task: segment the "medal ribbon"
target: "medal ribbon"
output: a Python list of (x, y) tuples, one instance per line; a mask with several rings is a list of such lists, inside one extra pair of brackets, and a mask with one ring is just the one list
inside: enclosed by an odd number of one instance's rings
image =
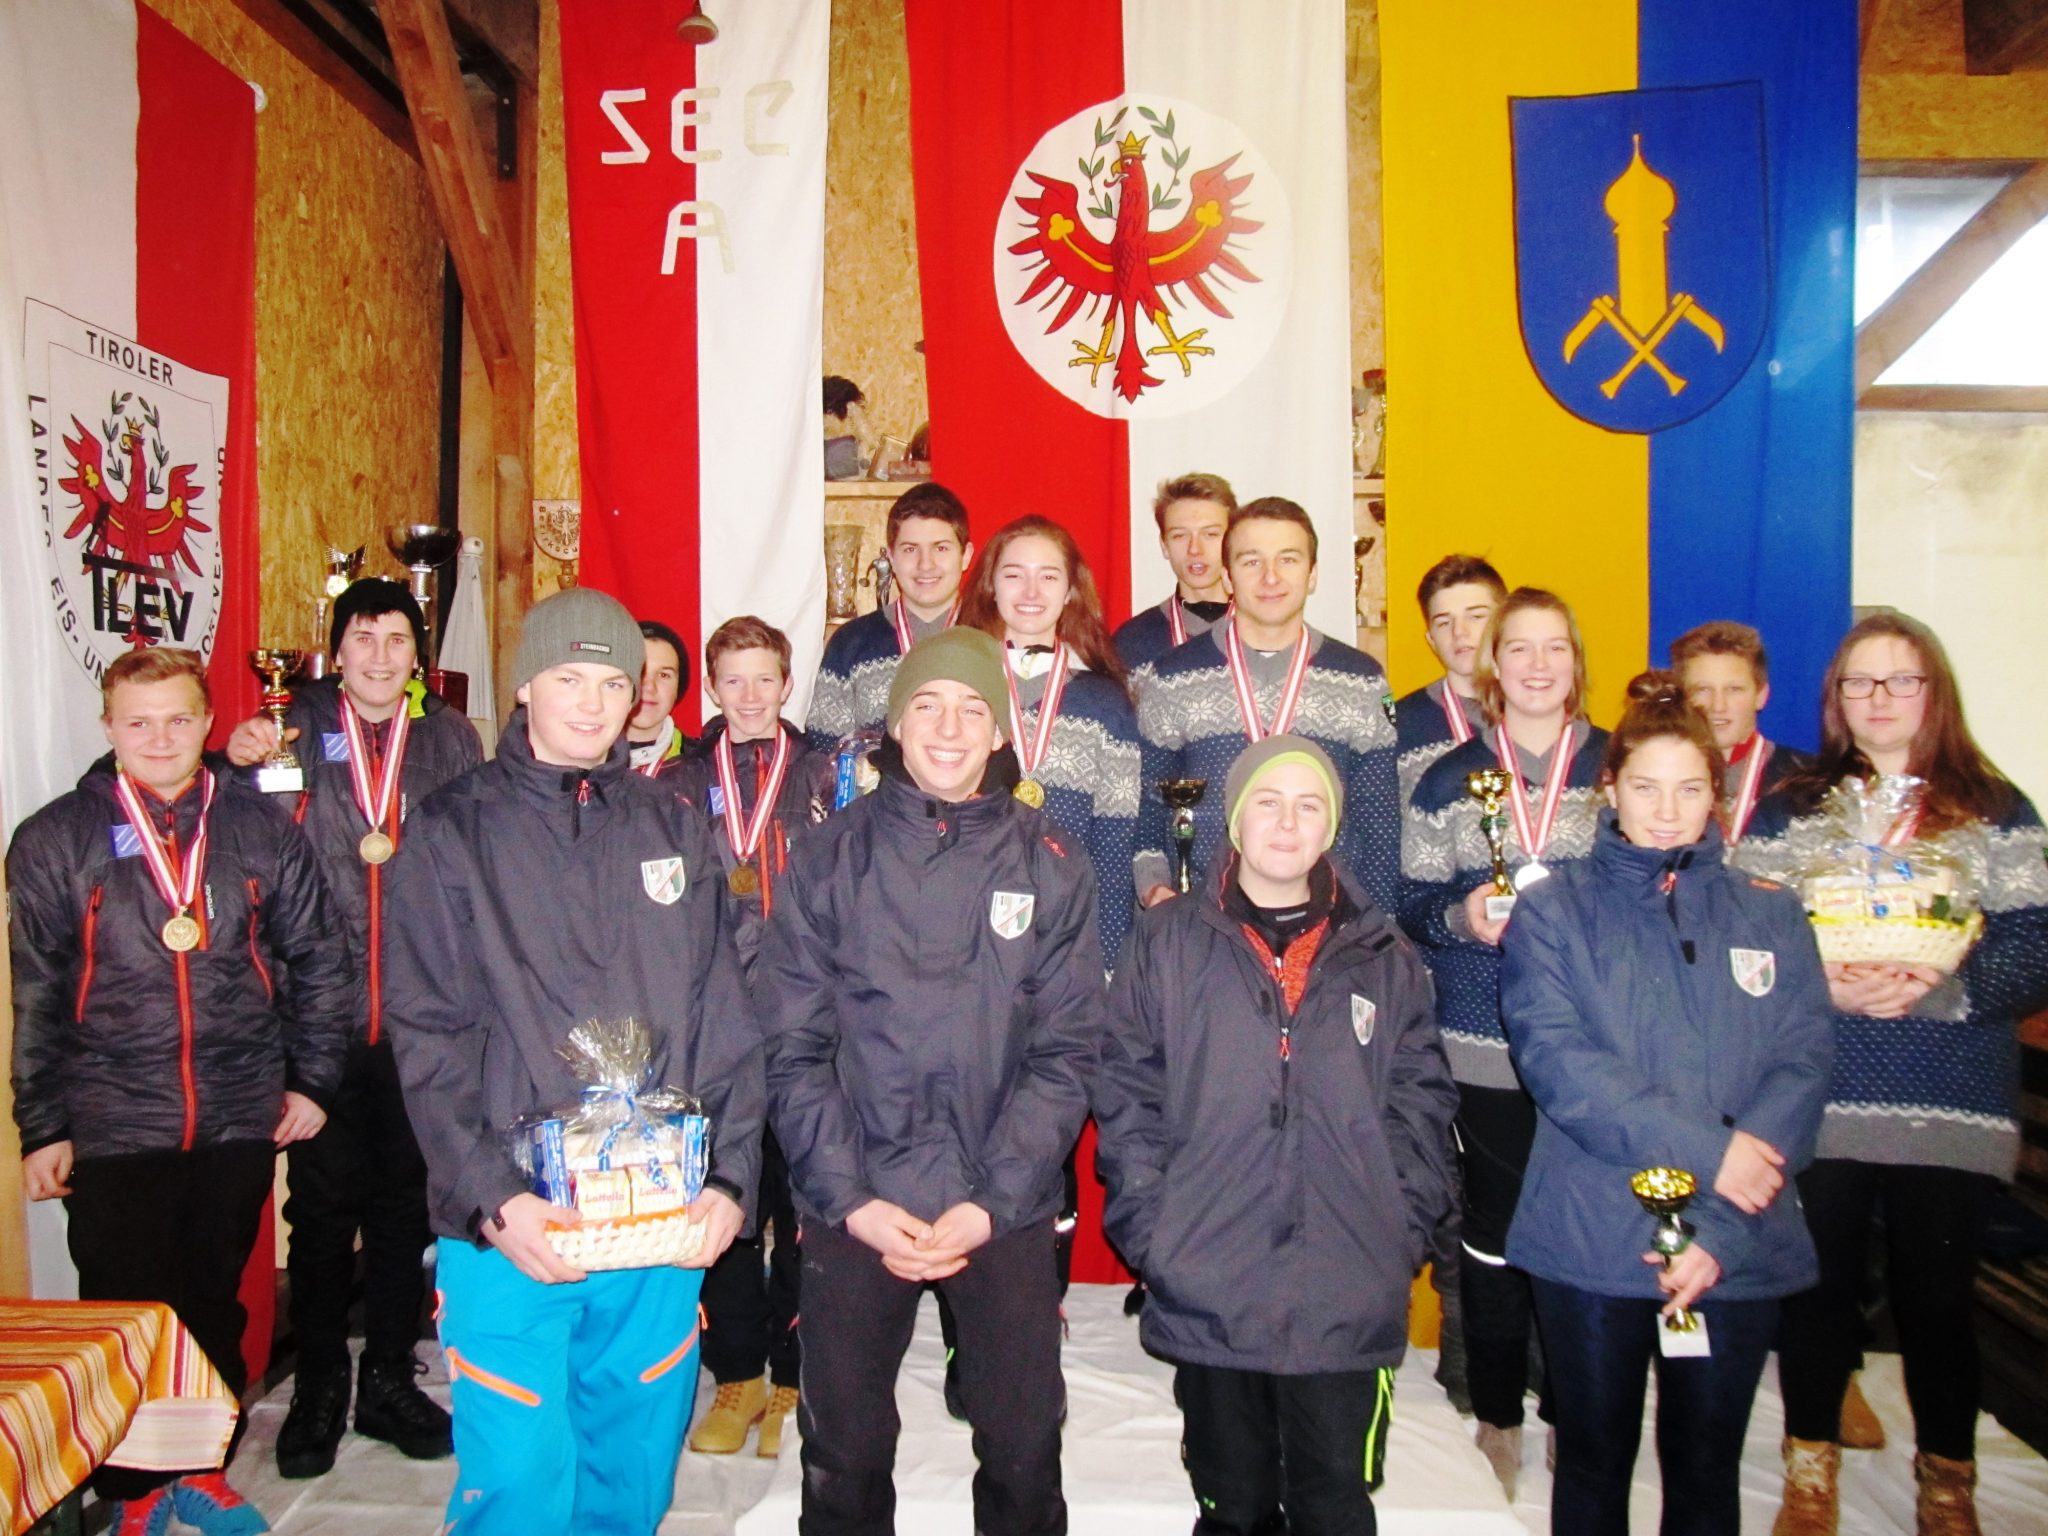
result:
[(1441, 704), (1453, 742), (1459, 746), (1471, 739), (1474, 733), (1464, 709), (1463, 702), (1446, 677), (1442, 687)]
[[(1185, 619), (1185, 609), (1177, 591), (1169, 599), (1166, 606), (1166, 619), (1172, 644), (1178, 646), (1185, 643), (1188, 637)], [(1234, 601), (1227, 605), (1221, 622), (1228, 622), (1234, 616)]]
[(1724, 821), (1724, 840), (1731, 846), (1741, 841), (1758, 802), (1765, 766), (1773, 749), (1772, 744), (1758, 733), (1754, 738), (1743, 769), (1743, 774), (1736, 796)]
[(153, 817), (145, 811), (139, 792), (124, 771), (116, 773), (116, 796), (137, 833), (144, 858), (156, 888), (174, 916), (187, 914), (196, 903), (206, 860), (211, 809), (217, 784), (213, 772), (202, 767), (200, 774), (203, 790), (197, 828), (183, 859), (183, 868), (173, 871), (165, 841), (156, 830)]
[(1234, 621), (1227, 626), (1224, 644), (1228, 665), (1248, 740), (1254, 745), (1268, 736), (1286, 733), (1290, 729), (1303, 689), (1309, 662), (1310, 637), (1305, 624), (1300, 635), (1273, 721), (1269, 727), (1261, 720), (1242, 645)]
[(753, 812), (743, 825), (740, 810), (741, 804), (735, 759), (730, 734), (721, 731), (714, 755), (716, 770), (724, 800), (723, 814), (728, 837), (738, 862), (743, 865), (751, 861), (759, 847), (773, 814), (786, 773), (790, 754), (790, 734), (778, 725), (776, 750), (767, 778), (759, 791)]
[(399, 833), (398, 818), (392, 816), (410, 723), (409, 713), (402, 700), (390, 723), (390, 733), (374, 792), (367, 746), (368, 734), (346, 692), (342, 694), (340, 712), (341, 720), (349, 751), (350, 774), (354, 800), (372, 832), (386, 831), (384, 824), (388, 817), (392, 823), (387, 832), (395, 848)]
[(1065, 646), (1056, 647), (1048, 673), (1035, 727), (1027, 748), (1021, 701), (1006, 645), (1004, 652), (1004, 667), (1008, 691), (1012, 739), (1019, 761), (1020, 770), (1025, 778), (1033, 778), (1049, 747), (1053, 727), (1058, 715), (1068, 669)]
[[(915, 642), (911, 626), (911, 618), (904, 599), (899, 595), (892, 601), (892, 616), (899, 646), (899, 654), (907, 654)], [(955, 624), (961, 605), (961, 600), (957, 595), (942, 627), (951, 628)]]
[(1495, 749), (1499, 763), (1512, 777), (1512, 793), (1509, 799), (1517, 839), (1529, 860), (1539, 860), (1550, 839), (1576, 748), (1576, 726), (1568, 725), (1558, 741), (1552, 760), (1552, 767), (1543, 790), (1537, 820), (1532, 824), (1527, 802), (1528, 790), (1519, 766), (1519, 755), (1505, 725), (1496, 726)]

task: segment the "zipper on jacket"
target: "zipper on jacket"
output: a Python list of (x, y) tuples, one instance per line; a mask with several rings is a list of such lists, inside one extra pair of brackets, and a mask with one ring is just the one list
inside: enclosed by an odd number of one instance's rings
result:
[(250, 907), (248, 937), (251, 960), (265, 988), (267, 998), (274, 1001), (275, 993), (271, 975), (261, 956), (259, 941), (260, 895), (258, 882), (252, 877), (245, 880)]
[(104, 894), (104, 885), (95, 885), (90, 893), (83, 926), (83, 957), (79, 985), (75, 1003), (74, 1022), (83, 1025), (96, 962), (96, 938), (97, 920)]
[(189, 957), (188, 952), (179, 951), (174, 956), (180, 1022), (181, 1052), (180, 1070), (184, 1105), (184, 1127), (180, 1150), (192, 1150), (196, 1140), (197, 1105), (194, 1066), (194, 1029)]

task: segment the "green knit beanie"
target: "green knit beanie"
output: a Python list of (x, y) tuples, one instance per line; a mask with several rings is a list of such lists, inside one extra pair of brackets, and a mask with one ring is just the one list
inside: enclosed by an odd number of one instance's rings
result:
[(512, 685), (522, 687), (545, 669), (565, 664), (584, 663), (617, 668), (638, 685), (644, 660), (644, 641), (637, 623), (618, 599), (592, 588), (578, 587), (561, 591), (534, 605), (524, 617)]
[(1329, 836), (1322, 852), (1333, 846), (1343, 810), (1342, 780), (1330, 758), (1318, 744), (1303, 736), (1282, 733), (1245, 748), (1234, 761), (1226, 776), (1225, 793), (1228, 835), (1232, 846), (1242, 851), (1239, 835), (1239, 825), (1244, 803), (1259, 783), (1277, 768), (1288, 763), (1308, 766), (1321, 778), (1330, 805)]
[(900, 660), (891, 682), (887, 707), (887, 728), (893, 737), (912, 696), (925, 684), (940, 679), (961, 683), (976, 692), (994, 710), (999, 736), (1007, 736), (1008, 683), (1000, 643), (979, 629), (955, 626), (917, 642)]

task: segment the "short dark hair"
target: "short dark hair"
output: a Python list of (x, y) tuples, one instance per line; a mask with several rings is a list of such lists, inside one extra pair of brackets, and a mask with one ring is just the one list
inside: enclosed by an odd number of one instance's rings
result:
[(662, 622), (653, 620), (640, 620), (638, 626), (644, 640), (657, 640), (670, 645), (677, 655), (679, 679), (686, 679), (689, 672), (690, 654), (688, 648), (680, 636), (673, 628)]
[(1294, 524), (1306, 532), (1312, 564), (1317, 563), (1319, 547), (1318, 535), (1309, 514), (1296, 502), (1278, 495), (1258, 498), (1234, 511), (1227, 526), (1224, 542), (1225, 563), (1230, 557), (1231, 535), (1243, 523), (1256, 520), (1274, 521)]
[(716, 669), (722, 657), (729, 652), (757, 648), (771, 650), (778, 656), (785, 679), (791, 675), (793, 653), (790, 640), (783, 631), (752, 615), (744, 615), (725, 621), (705, 641), (705, 663), (707, 679), (715, 681)]
[(190, 678), (197, 688), (205, 708), (210, 712), (212, 703), (203, 659), (195, 651), (170, 647), (158, 648), (136, 647), (125, 652), (108, 665), (102, 679), (103, 718), (111, 718), (111, 704), (115, 689), (123, 683), (150, 684), (182, 676)]
[(1670, 659), (1673, 669), (1681, 671), (1687, 662), (1707, 654), (1737, 656), (1748, 662), (1758, 688), (1768, 685), (1769, 676), (1767, 655), (1761, 635), (1754, 627), (1734, 621), (1718, 620), (1702, 624), (1675, 639), (1670, 645)]
[(1195, 472), (1164, 480), (1158, 486), (1153, 503), (1155, 522), (1163, 536), (1165, 511), (1175, 502), (1183, 500), (1202, 500), (1222, 505), (1227, 517), (1238, 512), (1238, 503), (1233, 489), (1227, 479), (1220, 475), (1204, 472)]
[(952, 527), (963, 548), (971, 542), (968, 514), (964, 504), (954, 492), (934, 480), (913, 485), (899, 496), (888, 513), (885, 532), (885, 548), (894, 546), (903, 522), (913, 517), (944, 521)]
[(1497, 602), (1505, 599), (1509, 590), (1499, 572), (1484, 558), (1472, 555), (1452, 554), (1442, 558), (1426, 571), (1417, 589), (1418, 603), (1426, 620), (1431, 602), (1436, 595), (1451, 587), (1464, 584), (1482, 584), (1492, 589)]

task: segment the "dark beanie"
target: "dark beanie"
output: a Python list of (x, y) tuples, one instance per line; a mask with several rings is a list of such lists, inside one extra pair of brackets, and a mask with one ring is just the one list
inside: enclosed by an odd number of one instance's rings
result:
[(993, 637), (978, 629), (954, 626), (917, 642), (901, 659), (892, 677), (887, 706), (887, 726), (893, 735), (914, 693), (937, 678), (958, 682), (977, 692), (996, 714), (999, 736), (1007, 736), (1008, 681), (1001, 646)]
[(330, 654), (337, 653), (348, 624), (353, 618), (373, 619), (394, 612), (403, 614), (411, 627), (420, 666), (430, 664), (424, 616), (412, 593), (404, 583), (384, 577), (368, 577), (355, 580), (334, 600), (329, 635)]

